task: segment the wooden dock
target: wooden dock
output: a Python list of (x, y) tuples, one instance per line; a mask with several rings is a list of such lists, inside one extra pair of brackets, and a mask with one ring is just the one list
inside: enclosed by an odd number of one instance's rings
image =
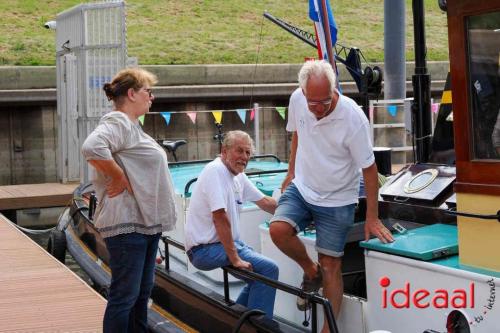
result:
[(14, 226), (0, 213), (0, 332), (102, 332), (102, 322), (106, 301), (80, 278), (61, 263), (52, 257), (43, 249), (22, 233)]
[(45, 208), (50, 207), (65, 206), (69, 204), (73, 192), (79, 184), (75, 183), (62, 184), (58, 183), (44, 183), (40, 184), (32, 184), (16, 185), (0, 186), (0, 210), (11, 210), (33, 208)]

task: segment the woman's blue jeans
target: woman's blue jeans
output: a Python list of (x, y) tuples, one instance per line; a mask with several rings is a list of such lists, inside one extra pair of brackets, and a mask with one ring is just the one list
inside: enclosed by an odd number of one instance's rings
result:
[[(273, 313), (276, 290), (272, 287), (260, 282), (248, 281), (244, 281), (248, 283), (241, 292), (236, 301), (236, 303), (243, 305), (250, 309), (258, 309), (264, 311), (269, 318), (273, 318)], [(188, 253), (190, 260), (195, 267), (201, 270), (211, 270), (225, 266), (227, 266), (231, 264), (221, 243), (215, 243), (193, 247)], [(235, 241), (234, 243), (239, 256), (243, 260), (251, 263), (254, 272), (278, 281), (279, 269), (275, 262), (268, 258), (256, 252), (250, 247), (240, 241)]]
[(104, 238), (110, 257), (110, 265), (112, 276), (108, 300), (103, 323), (103, 333), (137, 333), (148, 332), (147, 323), (147, 311), (148, 301), (153, 287), (155, 263), (157, 253), (160, 234), (150, 235), (135, 233), (130, 233)]

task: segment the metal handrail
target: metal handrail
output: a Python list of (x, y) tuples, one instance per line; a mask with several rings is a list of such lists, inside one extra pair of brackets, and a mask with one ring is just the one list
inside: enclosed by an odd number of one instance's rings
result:
[(201, 160), (194, 160), (188, 161), (172, 162), (170, 163), (169, 161), (169, 166), (184, 165), (196, 164), (201, 163), (208, 163), (214, 160), (212, 159), (205, 159)]
[(256, 171), (246, 172), (244, 173), (248, 176), (262, 175), (269, 174), (283, 173), (288, 172), (288, 169), (273, 169), (271, 170), (262, 170)]
[(267, 158), (271, 158), (275, 159), (278, 163), (281, 163), (281, 161), (279, 157), (274, 154), (262, 154), (258, 155), (255, 155), (250, 158), (252, 159)]
[[(335, 318), (334, 318), (332, 305), (328, 299), (320, 296), (315, 292), (306, 292), (301, 289), (282, 282), (277, 281), (257, 273), (250, 271), (239, 269), (232, 266), (220, 267), (223, 269), (224, 283), (224, 297), (226, 302), (230, 303), (229, 292), (229, 284), (228, 273), (249, 280), (261, 282), (274, 288), (303, 298), (312, 304), (312, 331), (313, 333), (317, 332), (317, 310), (316, 305), (319, 304), (323, 306), (324, 312), (331, 333), (339, 333)], [(162, 240), (165, 245), (165, 266), (166, 270), (170, 270), (169, 261), (169, 255), (168, 246), (171, 245), (181, 250), (185, 251), (185, 248), (183, 244), (167, 236), (162, 236)]]

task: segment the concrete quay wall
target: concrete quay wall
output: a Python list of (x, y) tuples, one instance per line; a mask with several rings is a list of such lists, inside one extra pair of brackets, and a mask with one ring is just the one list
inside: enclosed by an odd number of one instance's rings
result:
[[(251, 108), (254, 102), (265, 108), (260, 113), (260, 152), (277, 154), (281, 158), (289, 158), (289, 138), (284, 128), (286, 123), (272, 107), (287, 105), (289, 96), (297, 86), (297, 74), (301, 64), (280, 64), (276, 65), (200, 65), (141, 66), (157, 74), (159, 84), (154, 88), (155, 100), (152, 111), (189, 111), (198, 112), (195, 125), (185, 114), (173, 114), (169, 126), (159, 114), (147, 115), (144, 125), (145, 131), (158, 139), (187, 139), (188, 144), (178, 149), (179, 160), (211, 158), (218, 152), (218, 144), (212, 137), (217, 133), (212, 115), (201, 111)], [(51, 182), (57, 181), (56, 170), (57, 129), (56, 94), (56, 71), (54, 66), (24, 67), (0, 66), (0, 125), (3, 129), (0, 133), (0, 185)], [(440, 96), (448, 69), (448, 62), (429, 62), (433, 95)], [(224, 130), (241, 129), (254, 135), (254, 125), (248, 114), (244, 125), (235, 112), (227, 112), (223, 117)], [(339, 66), (342, 87), (345, 94), (355, 98), (359, 97), (354, 83), (343, 66)], [(412, 96), (410, 77), (413, 72), (413, 64), (407, 64), (407, 95)]]

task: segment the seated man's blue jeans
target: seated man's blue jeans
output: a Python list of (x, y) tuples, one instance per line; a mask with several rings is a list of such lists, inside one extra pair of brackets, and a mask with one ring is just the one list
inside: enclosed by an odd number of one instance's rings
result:
[(104, 333), (143, 332), (148, 332), (147, 321), (147, 305), (153, 287), (155, 262), (160, 234), (150, 235), (135, 233), (129, 233), (110, 237), (104, 239), (110, 256), (110, 266), (112, 273), (111, 283), (106, 310), (104, 316), (103, 329)]
[[(248, 283), (241, 292), (236, 301), (236, 303), (243, 305), (250, 309), (258, 309), (264, 311), (269, 318), (273, 318), (273, 313), (276, 290), (272, 287), (260, 282), (248, 281), (244, 281)], [(231, 265), (223, 246), (221, 243), (214, 243), (195, 247), (188, 253), (191, 263), (197, 268), (201, 270), (211, 270), (225, 266)], [(254, 272), (276, 280), (278, 279), (279, 271), (278, 267), (274, 261), (256, 252), (250, 247), (240, 241), (235, 241), (235, 246), (239, 256), (243, 260), (251, 263)]]

